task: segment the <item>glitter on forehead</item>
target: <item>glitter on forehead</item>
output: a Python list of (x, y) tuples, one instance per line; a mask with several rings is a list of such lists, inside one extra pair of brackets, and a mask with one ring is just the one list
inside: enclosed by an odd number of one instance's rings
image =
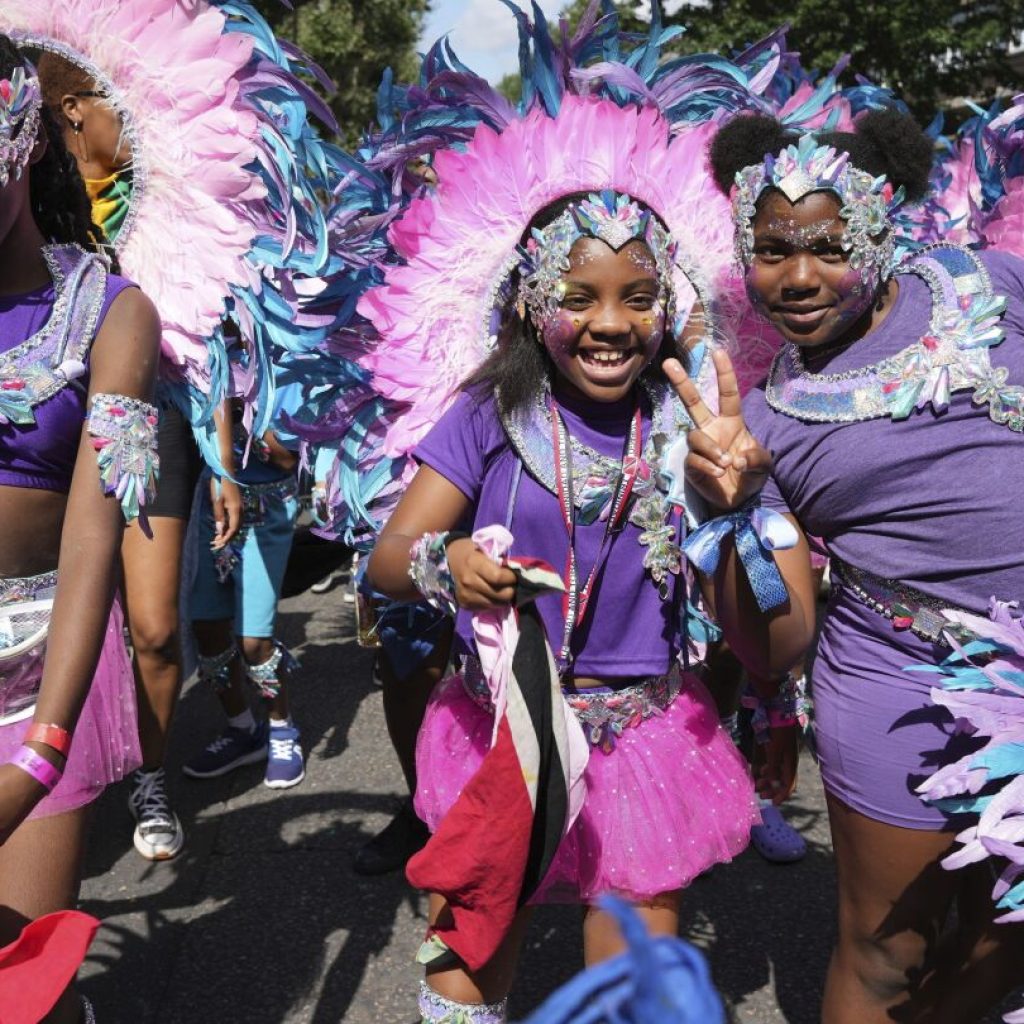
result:
[(42, 98), (38, 78), (19, 67), (15, 69), (9, 79), (0, 79), (0, 187), (6, 186), (12, 174), (15, 180), (20, 179), (36, 141), (39, 127)]
[(638, 270), (656, 275), (658, 271), (653, 257), (649, 251), (640, 247), (635, 247), (630, 249), (627, 255), (630, 261)]
[(757, 212), (757, 202), (768, 188), (777, 188), (793, 205), (814, 191), (831, 191), (837, 195), (841, 203), (839, 215), (846, 226), (841, 241), (852, 268), (871, 274), (877, 272), (882, 279), (890, 277), (895, 267), (896, 237), (891, 215), (903, 203), (905, 195), (902, 187), (894, 192), (884, 175), (876, 177), (852, 165), (847, 154), (816, 143), (814, 135), (808, 133), (776, 155), (767, 155), (763, 162), (743, 168), (736, 175), (732, 198), (736, 230), (737, 257), (748, 267), (754, 258), (753, 221)]
[(575, 244), (580, 238), (595, 238), (604, 242), (617, 252), (633, 241), (642, 241), (651, 253), (644, 268), (655, 270), (659, 284), (659, 301), (665, 306), (669, 322), (673, 320), (675, 305), (672, 281), (675, 246), (668, 232), (650, 212), (628, 196), (605, 190), (571, 206), (547, 227), (533, 230), (531, 237), (521, 251), (519, 305), (527, 308), (537, 330), (543, 332), (545, 325), (557, 314), (565, 294), (564, 276), (570, 271), (570, 255)]
[(765, 230), (770, 237), (787, 243), (797, 248), (807, 248), (815, 244), (828, 243), (834, 241), (835, 221), (830, 218), (824, 218), (805, 225), (798, 222), (795, 217), (772, 216), (768, 222)]

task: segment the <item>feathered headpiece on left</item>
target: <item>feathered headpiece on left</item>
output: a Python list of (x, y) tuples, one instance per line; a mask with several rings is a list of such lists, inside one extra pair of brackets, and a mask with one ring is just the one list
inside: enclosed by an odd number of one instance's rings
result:
[[(0, 7), (0, 30), (23, 46), (57, 54), (87, 72), (122, 117), (131, 154), (131, 205), (116, 242), (121, 267), (152, 298), (163, 320), (163, 377), (188, 389), (193, 423), (201, 427), (222, 397), (232, 393), (245, 399), (247, 423), (259, 434), (269, 426), (272, 413), (274, 350), (309, 350), (324, 339), (333, 319), (311, 304), (324, 286), (316, 279), (329, 267), (328, 232), (319, 196), (334, 177), (335, 152), (312, 131), (311, 114), (333, 128), (332, 114), (299, 75), (319, 73), (279, 41), (250, 3), (227, 0), (6, 0)], [(206, 454), (216, 463), (215, 445)]]

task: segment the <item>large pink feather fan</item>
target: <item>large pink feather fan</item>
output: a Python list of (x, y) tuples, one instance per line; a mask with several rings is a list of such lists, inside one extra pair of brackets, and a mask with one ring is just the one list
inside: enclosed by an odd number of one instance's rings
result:
[(406, 264), (389, 269), (385, 283), (364, 294), (358, 311), (374, 323), (382, 341), (360, 360), (374, 375), (375, 388), (386, 397), (408, 405), (408, 411), (390, 424), (384, 444), (389, 457), (409, 453), (449, 405), (462, 381), (483, 361), (490, 349), (489, 318), (494, 291), (513, 265), (524, 228), (543, 207), (568, 194), (609, 189), (631, 194), (660, 214), (681, 250), (676, 286), (682, 308), (695, 294), (686, 273), (695, 277), (702, 294), (713, 294), (732, 260), (732, 221), (728, 202), (715, 187), (706, 164), (706, 150), (714, 126), (677, 127), (674, 135), (655, 109), (621, 108), (609, 100), (566, 95), (555, 119), (538, 107), (499, 133), (481, 126), (463, 152), (441, 150), (434, 161), (439, 183), (435, 193), (415, 200), (391, 229), (391, 242)]
[(266, 190), (250, 166), (258, 159), (259, 119), (241, 98), (238, 77), (253, 55), (253, 38), (242, 33), (225, 33), (225, 15), (201, 0), (4, 0), (0, 7), (0, 30), (28, 39), (45, 39), (81, 56), (114, 86), (114, 102), (129, 113), (137, 136), (135, 178), (144, 195), (119, 256), (124, 272), (136, 281), (156, 304), (163, 321), (163, 353), (167, 361), (203, 392), (209, 391), (207, 338), (218, 328), (227, 298), (236, 289), (260, 289), (259, 273), (245, 258), (255, 233), (252, 204), (261, 202)]

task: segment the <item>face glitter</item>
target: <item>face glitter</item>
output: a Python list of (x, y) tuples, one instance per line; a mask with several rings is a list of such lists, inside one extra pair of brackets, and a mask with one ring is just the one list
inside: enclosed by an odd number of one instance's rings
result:
[(768, 154), (763, 162), (743, 168), (736, 175), (732, 196), (736, 233), (737, 258), (748, 267), (755, 256), (753, 225), (760, 197), (769, 189), (777, 189), (793, 205), (814, 191), (832, 191), (840, 200), (839, 216), (846, 224), (841, 243), (853, 268), (870, 267), (884, 280), (891, 276), (895, 263), (896, 241), (892, 215), (905, 199), (903, 187), (895, 191), (884, 175), (876, 177), (852, 165), (847, 154), (826, 146), (818, 146), (812, 133), (808, 133), (776, 155)]
[[(633, 241), (642, 241), (648, 250), (630, 251), (629, 258), (640, 268), (645, 257), (648, 262), (643, 269), (657, 277), (659, 284), (659, 297), (671, 314), (675, 303), (672, 285), (672, 270), (675, 257), (675, 245), (667, 231), (652, 213), (626, 195), (604, 190), (574, 205), (544, 229), (534, 229), (522, 252), (518, 306), (528, 309), (537, 331), (544, 334), (547, 321), (557, 313), (565, 294), (564, 276), (570, 269), (570, 255), (576, 242), (582, 238), (600, 239), (617, 253)], [(591, 257), (581, 253), (577, 259), (577, 266), (584, 265)]]
[(842, 236), (835, 236), (833, 231), (834, 221), (829, 219), (821, 219), (806, 225), (800, 224), (795, 218), (772, 216), (763, 232), (774, 241), (781, 242), (794, 249), (809, 250), (822, 250), (842, 244)]

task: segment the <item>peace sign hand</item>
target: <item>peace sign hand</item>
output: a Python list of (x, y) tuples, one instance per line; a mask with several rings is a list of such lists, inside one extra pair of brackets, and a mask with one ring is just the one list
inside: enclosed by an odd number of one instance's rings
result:
[(687, 479), (704, 498), (717, 508), (727, 510), (737, 509), (761, 490), (773, 465), (771, 455), (749, 432), (742, 416), (740, 397), (735, 373), (729, 355), (720, 349), (711, 353), (716, 370), (720, 411), (716, 417), (705, 405), (694, 382), (689, 377), (677, 359), (666, 360), (662, 367), (695, 425), (688, 435), (689, 452), (685, 463)]

